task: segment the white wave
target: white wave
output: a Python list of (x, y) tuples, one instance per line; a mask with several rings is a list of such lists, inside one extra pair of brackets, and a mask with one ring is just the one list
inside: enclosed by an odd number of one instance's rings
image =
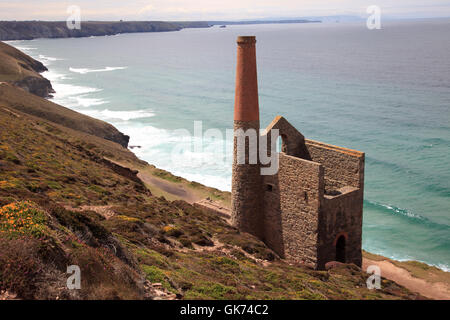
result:
[(64, 59), (52, 57), (47, 56), (40, 54), (38, 55), (39, 59), (49, 61), (57, 61), (64, 60)]
[(182, 176), (186, 179), (190, 181), (194, 181), (200, 183), (209, 187), (212, 187), (224, 191), (231, 191), (231, 177), (228, 177), (212, 175), (196, 173), (190, 173), (178, 172), (176, 169), (173, 174), (180, 176)]
[(439, 263), (437, 264), (432, 263), (421, 260), (416, 259), (411, 257), (412, 258), (396, 258), (396, 255), (394, 254), (389, 257), (389, 258), (393, 260), (396, 260), (401, 262), (414, 261), (420, 262), (437, 268), (442, 270), (446, 272), (450, 272), (450, 266), (448, 265)]
[(70, 67), (69, 69), (70, 71), (75, 73), (84, 74), (98, 72), (106, 72), (118, 70), (122, 70), (128, 68), (126, 67), (106, 67), (102, 69), (98, 69), (80, 68), (74, 68)]
[(55, 99), (66, 98), (70, 96), (79, 96), (91, 93), (102, 91), (101, 89), (75, 85), (67, 84), (60, 81), (72, 79), (63, 74), (51, 71), (47, 71), (42, 74), (46, 78), (51, 81), (53, 87), (56, 92), (54, 95)]
[(98, 98), (87, 98), (83, 96), (74, 97), (74, 98), (77, 102), (78, 106), (84, 107), (86, 108), (92, 106), (96, 106), (108, 103), (109, 102)]
[(42, 73), (43, 76), (52, 82), (52, 85), (54, 84), (53, 82), (57, 82), (61, 80), (70, 80), (71, 78), (66, 76), (65, 74), (57, 73), (53, 71), (49, 70)]
[(187, 135), (183, 135), (178, 132), (170, 130), (156, 128), (152, 126), (144, 125), (120, 123), (113, 123), (119, 130), (130, 136), (130, 145), (138, 145), (142, 148), (132, 150), (140, 158), (164, 170), (166, 170), (178, 176), (226, 191), (231, 190), (231, 169), (232, 157), (227, 162), (228, 149), (232, 149), (232, 143), (230, 148), (229, 143), (225, 141), (215, 141), (208, 139), (203, 140), (202, 148), (198, 150), (194, 150), (194, 145), (199, 138)]
[(62, 98), (70, 96), (74, 96), (97, 92), (101, 91), (101, 89), (94, 88), (81, 86), (59, 83), (55, 83), (54, 82), (53, 87), (55, 89), (56, 93), (55, 97)]
[(32, 51), (37, 49), (38, 48), (30, 47), (25, 47), (19, 46), (15, 46), (15, 48), (26, 53), (29, 51)]
[[(155, 114), (151, 112), (143, 110), (127, 111), (114, 111), (106, 109), (101, 111), (97, 110), (87, 110), (83, 112), (95, 118), (106, 120), (117, 120), (128, 121), (133, 119), (137, 119), (153, 117)], [(100, 99), (85, 99), (88, 100), (99, 100), (100, 103)], [(104, 104), (103, 103), (98, 104)]]

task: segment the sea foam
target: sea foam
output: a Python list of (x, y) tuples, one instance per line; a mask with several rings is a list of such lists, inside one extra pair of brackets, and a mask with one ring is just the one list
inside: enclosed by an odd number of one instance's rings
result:
[(106, 67), (102, 69), (98, 69), (80, 68), (75, 68), (71, 67), (68, 69), (72, 72), (82, 74), (92, 73), (99, 72), (106, 72), (118, 70), (122, 70), (128, 68), (126, 67)]
[[(135, 119), (150, 118), (156, 115), (152, 112), (144, 110), (126, 111), (113, 111), (108, 109), (100, 110), (88, 110), (83, 112), (95, 118), (98, 118), (104, 120), (120, 120), (127, 121)], [(86, 100), (92, 101), (92, 105), (97, 105), (102, 104), (107, 102), (97, 99), (83, 99)]]

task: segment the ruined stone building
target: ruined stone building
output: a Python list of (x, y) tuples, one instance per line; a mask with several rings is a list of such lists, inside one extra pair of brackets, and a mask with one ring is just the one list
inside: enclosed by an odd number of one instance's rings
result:
[[(283, 258), (322, 270), (328, 261), (337, 261), (362, 265), (361, 243), (362, 239), (363, 197), (364, 181), (364, 153), (307, 139), (283, 117), (277, 116), (263, 133), (269, 135), (272, 129), (278, 129), (282, 140), (282, 150), (279, 154), (279, 169), (275, 175), (261, 175), (262, 165), (259, 160), (256, 164), (237, 164), (237, 137), (235, 141), (232, 182), (232, 222), (240, 231), (250, 233), (258, 237)], [(238, 43), (234, 129), (260, 129), (256, 59), (255, 37), (238, 37)], [(247, 142), (245, 152), (249, 152)]]

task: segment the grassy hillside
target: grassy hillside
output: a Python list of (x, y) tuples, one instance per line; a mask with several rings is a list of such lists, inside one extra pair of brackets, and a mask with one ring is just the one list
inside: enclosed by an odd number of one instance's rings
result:
[(102, 138), (116, 142), (120, 144), (124, 147), (128, 146), (129, 137), (123, 134), (111, 125), (107, 123), (73, 111), (41, 98), (37, 96), (19, 89), (11, 85), (4, 83), (0, 84), (0, 105), (8, 108), (12, 111), (19, 111), (34, 116), (46, 119), (63, 126), (77, 130), (86, 133), (98, 136)]
[[(126, 163), (132, 167), (144, 169), (148, 166), (118, 144), (90, 134), (61, 125), (25, 111), (44, 101), (38, 98), (14, 103), (14, 90), (19, 100), (19, 89), (1, 87), (1, 97), (10, 97), (0, 101), (0, 289), (16, 294), (18, 298), (79, 299), (256, 299), (415, 299), (420, 297), (391, 281), (383, 280), (383, 290), (369, 291), (364, 284), (368, 276), (354, 265), (342, 266), (326, 271), (314, 271), (301, 266), (290, 265), (280, 259), (261, 242), (249, 235), (240, 233), (220, 217), (199, 210), (184, 201), (170, 201), (152, 194), (136, 176), (136, 172), (113, 164)], [(82, 289), (77, 292), (65, 289), (66, 267), (73, 264), (80, 266), (82, 274)], [(53, 113), (67, 113), (66, 109), (52, 104)], [(165, 179), (170, 178), (158, 171)]]
[(46, 97), (53, 93), (53, 90), (50, 82), (39, 74), (40, 73), (46, 71), (47, 69), (44, 65), (18, 50), (4, 43), (0, 42), (0, 82), (7, 82), (12, 83), (32, 93), (42, 97)]

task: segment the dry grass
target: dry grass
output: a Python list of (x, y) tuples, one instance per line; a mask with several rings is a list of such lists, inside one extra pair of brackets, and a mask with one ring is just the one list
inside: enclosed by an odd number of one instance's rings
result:
[[(46, 218), (39, 222), (44, 225), (43, 235), (27, 234), (22, 244), (14, 236), (14, 230), (8, 229), (8, 234), (0, 240), (0, 290), (14, 291), (22, 298), (39, 299), (138, 299), (150, 297), (143, 281), (160, 282), (166, 290), (187, 299), (414, 299), (418, 296), (389, 281), (384, 281), (382, 290), (372, 292), (365, 288), (366, 274), (354, 266), (343, 266), (327, 272), (314, 271), (301, 266), (290, 265), (280, 260), (260, 241), (249, 235), (240, 233), (219, 216), (199, 210), (184, 201), (171, 201), (151, 195), (142, 184), (115, 171), (102, 160), (106, 157), (134, 168), (145, 168), (145, 163), (140, 161), (130, 152), (114, 143), (17, 111), (19, 117), (6, 111), (0, 105), (0, 206), (27, 200)], [(176, 177), (149, 167), (162, 179), (173, 180), (203, 194), (215, 195), (226, 203), (228, 195)], [(76, 292), (65, 289), (66, 267), (72, 264), (79, 265), (82, 272), (82, 289)], [(111, 216), (108, 220), (96, 211), (83, 210), (93, 206), (108, 206)], [(77, 207), (76, 211), (63, 208)]]

